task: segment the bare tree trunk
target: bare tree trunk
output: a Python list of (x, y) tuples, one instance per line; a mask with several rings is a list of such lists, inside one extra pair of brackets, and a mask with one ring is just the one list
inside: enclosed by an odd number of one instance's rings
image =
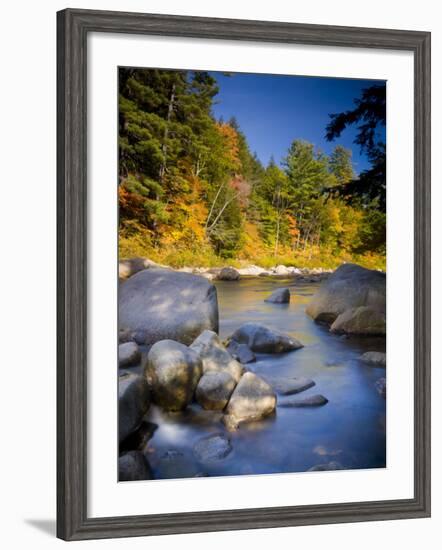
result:
[(212, 203), (211, 207), (206, 220), (205, 227), (206, 229), (213, 212), (214, 207), (220, 194), (220, 193), (224, 186), (224, 184), (221, 184), (218, 189), (214, 199)]
[(215, 219), (208, 228), (207, 230), (210, 234), (210, 232), (216, 224), (229, 204), (241, 194), (239, 193), (235, 194), (235, 195), (225, 202), (223, 206), (215, 218)]

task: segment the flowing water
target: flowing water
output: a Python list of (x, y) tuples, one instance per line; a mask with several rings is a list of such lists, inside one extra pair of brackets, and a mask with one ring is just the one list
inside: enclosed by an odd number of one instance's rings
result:
[[(311, 467), (333, 463), (345, 469), (386, 467), (385, 414), (385, 400), (376, 391), (375, 382), (385, 375), (385, 369), (371, 366), (360, 361), (359, 356), (366, 351), (385, 351), (385, 339), (369, 337), (361, 338), (345, 338), (329, 333), (327, 328), (315, 324), (305, 313), (306, 306), (318, 287), (318, 283), (298, 282), (292, 279), (253, 277), (234, 282), (216, 282), (220, 312), (220, 336), (224, 339), (246, 321), (258, 322), (287, 333), (299, 339), (306, 347), (292, 352), (278, 355), (257, 354), (257, 362), (246, 366), (255, 373), (275, 376), (306, 377), (314, 380), (317, 385), (295, 396), (299, 398), (320, 393), (330, 401), (324, 406), (308, 408), (277, 408), (275, 414), (261, 421), (242, 425), (236, 432), (226, 432), (219, 413), (205, 411), (195, 404), (182, 413), (165, 413), (156, 407), (151, 407), (146, 420), (159, 425), (145, 450), (152, 468), (155, 478), (170, 478), (308, 471)], [(199, 463), (192, 449), (196, 442), (207, 435), (223, 433), (230, 438), (232, 450), (225, 458), (207, 463)], [(272, 304), (263, 301), (274, 288), (288, 286), (291, 290), (291, 304)]]

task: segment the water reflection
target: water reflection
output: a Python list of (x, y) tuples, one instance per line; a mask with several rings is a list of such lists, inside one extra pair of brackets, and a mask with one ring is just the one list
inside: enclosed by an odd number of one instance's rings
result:
[[(298, 395), (304, 397), (318, 393), (323, 394), (330, 402), (321, 408), (278, 408), (274, 415), (259, 422), (242, 425), (238, 431), (229, 434), (233, 450), (226, 458), (207, 464), (199, 464), (192, 451), (194, 445), (201, 437), (225, 431), (220, 413), (205, 411), (195, 404), (182, 413), (165, 413), (156, 407), (152, 407), (145, 419), (159, 426), (146, 448), (156, 478), (232, 475), (306, 471), (313, 467), (333, 463), (347, 469), (385, 467), (386, 454), (385, 435), (385, 400), (376, 392), (375, 381), (386, 373), (384, 369), (367, 365), (358, 359), (366, 351), (385, 351), (385, 338), (343, 338), (329, 333), (327, 328), (316, 325), (305, 313), (305, 308), (317, 288), (317, 284), (270, 278), (255, 277), (233, 282), (216, 282), (220, 311), (220, 336), (225, 339), (245, 321), (258, 322), (287, 333), (301, 340), (305, 347), (290, 353), (278, 355), (258, 354), (256, 363), (246, 365), (253, 372), (276, 376), (312, 378), (317, 385)], [(291, 290), (291, 303), (286, 305), (277, 305), (263, 302), (270, 292), (280, 286), (289, 286)]]

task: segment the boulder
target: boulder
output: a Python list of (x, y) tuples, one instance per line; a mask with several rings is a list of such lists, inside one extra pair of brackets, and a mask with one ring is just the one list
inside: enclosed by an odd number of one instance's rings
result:
[(380, 395), (384, 398), (386, 398), (386, 379), (387, 378), (384, 377), (380, 378), (375, 382), (375, 386), (379, 394)]
[(223, 410), (227, 404), (232, 393), (236, 385), (235, 379), (226, 371), (207, 371), (200, 379), (196, 389), (195, 396), (197, 402), (206, 410)]
[(310, 468), (308, 471), (327, 471), (338, 470), (342, 470), (343, 468), (342, 464), (336, 461), (329, 461), (331, 462), (320, 464), (318, 464)]
[(146, 258), (138, 257), (119, 261), (119, 279), (123, 280), (128, 278), (142, 270), (147, 269), (153, 267), (160, 267), (156, 263)]
[(129, 373), (125, 373), (119, 376), (118, 388), (119, 398), (118, 412), (119, 428), (119, 443), (123, 441), (133, 432), (138, 428), (142, 421), (143, 417), (149, 408), (150, 402), (149, 387), (144, 377), (136, 374)]
[(216, 434), (205, 437), (199, 440), (195, 445), (193, 449), (194, 454), (199, 461), (204, 463), (217, 461), (225, 458), (232, 450), (230, 439), (221, 434)]
[(366, 335), (386, 335), (386, 324), (385, 313), (370, 306), (359, 306), (357, 308), (346, 310), (337, 317), (330, 327), (330, 331), (334, 333), (341, 334)]
[(328, 403), (328, 399), (323, 396), (324, 395), (316, 394), (302, 399), (290, 400), (286, 400), (278, 403), (278, 407), (286, 408), (299, 407), (317, 407), (322, 406)]
[(314, 386), (315, 382), (311, 379), (299, 377), (300, 378), (279, 377), (275, 377), (264, 375), (261, 376), (271, 385), (275, 392), (279, 395), (291, 395), (299, 393), (304, 391)]
[(273, 269), (273, 273), (279, 276), (285, 276), (291, 274), (291, 270), (285, 266), (283, 265), (279, 265), (274, 268)]
[(241, 268), (237, 270), (242, 277), (242, 275), (251, 276), (259, 276), (265, 274), (269, 274), (269, 272), (263, 268), (260, 267), (255, 265), (251, 265), (244, 268)]
[(220, 270), (217, 276), (218, 281), (219, 280), (228, 281), (236, 281), (240, 279), (240, 273), (235, 269), (231, 267), (225, 267)]
[(290, 301), (290, 292), (289, 288), (278, 288), (268, 297), (265, 300), (265, 302), (275, 303), (282, 304), (289, 303)]
[(120, 455), (118, 464), (119, 472), (119, 481), (132, 481), (152, 479), (152, 474), (148, 463), (142, 452), (138, 451), (130, 451)]
[(212, 284), (203, 277), (190, 274), (163, 269), (152, 268), (137, 273), (121, 284), (119, 294), (119, 329), (131, 332), (138, 343), (150, 345), (161, 340), (170, 339), (189, 345), (203, 330), (208, 329), (218, 331), (218, 306), (216, 290)]
[(232, 339), (227, 346), (227, 351), (231, 354), (233, 358), (239, 361), (240, 363), (245, 364), (256, 361), (256, 357), (255, 355), (246, 344), (240, 344)]
[(263, 325), (249, 322), (244, 324), (232, 334), (231, 339), (237, 342), (246, 344), (252, 351), (262, 353), (280, 353), (298, 349), (304, 347), (298, 340), (278, 331), (269, 329)]
[(235, 389), (226, 408), (226, 413), (223, 420), (228, 429), (234, 429), (241, 423), (255, 421), (269, 415), (275, 410), (276, 404), (276, 396), (271, 386), (264, 380), (252, 372), (247, 372), (242, 377)]
[(221, 371), (228, 372), (234, 378), (235, 382), (238, 382), (244, 370), (241, 364), (231, 356), (224, 346), (215, 332), (205, 329), (191, 345), (190, 348), (196, 352), (201, 359), (204, 374), (210, 371)]
[(386, 354), (382, 352), (373, 351), (369, 351), (361, 355), (360, 359), (365, 362), (368, 363), (372, 364), (373, 366), (382, 367), (386, 367)]
[(140, 361), (141, 357), (140, 351), (138, 345), (134, 342), (127, 342), (119, 345), (118, 350), (118, 355), (119, 367), (122, 368), (132, 366), (136, 364)]
[(347, 310), (357, 308), (361, 306), (369, 306), (380, 312), (385, 312), (386, 306), (386, 278), (385, 273), (367, 269), (354, 264), (343, 264), (330, 276), (323, 283), (305, 310), (316, 322), (331, 325), (339, 315)]
[(195, 389), (202, 374), (201, 360), (195, 351), (180, 343), (170, 340), (163, 340), (153, 345), (148, 354), (144, 370), (145, 377), (151, 387), (153, 401), (166, 410), (175, 411), (182, 410), (192, 401)]

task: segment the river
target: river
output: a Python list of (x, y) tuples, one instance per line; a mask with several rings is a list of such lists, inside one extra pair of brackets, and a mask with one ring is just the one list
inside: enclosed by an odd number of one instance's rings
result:
[[(236, 282), (216, 281), (220, 314), (220, 336), (224, 339), (244, 322), (255, 321), (293, 335), (306, 346), (300, 350), (278, 355), (257, 354), (257, 362), (246, 365), (250, 370), (275, 376), (304, 377), (313, 379), (317, 385), (296, 396), (301, 397), (320, 393), (330, 401), (324, 406), (315, 408), (277, 408), (274, 415), (261, 421), (242, 425), (236, 432), (226, 432), (219, 413), (205, 411), (195, 404), (182, 413), (167, 413), (152, 405), (146, 420), (159, 425), (145, 450), (156, 479), (204, 476), (246, 475), (306, 471), (315, 466), (330, 464), (344, 469), (381, 468), (386, 466), (386, 446), (385, 435), (386, 401), (376, 391), (375, 382), (385, 375), (385, 369), (374, 367), (359, 360), (360, 355), (366, 351), (385, 351), (385, 338), (346, 338), (331, 334), (326, 327), (316, 325), (305, 313), (305, 308), (319, 284), (271, 277), (249, 277)], [(205, 435), (225, 433), (231, 439), (232, 451), (224, 459), (202, 464), (195, 457), (192, 446)], [(291, 288), (291, 304), (273, 304), (264, 302), (265, 297), (273, 290), (284, 285)]]

